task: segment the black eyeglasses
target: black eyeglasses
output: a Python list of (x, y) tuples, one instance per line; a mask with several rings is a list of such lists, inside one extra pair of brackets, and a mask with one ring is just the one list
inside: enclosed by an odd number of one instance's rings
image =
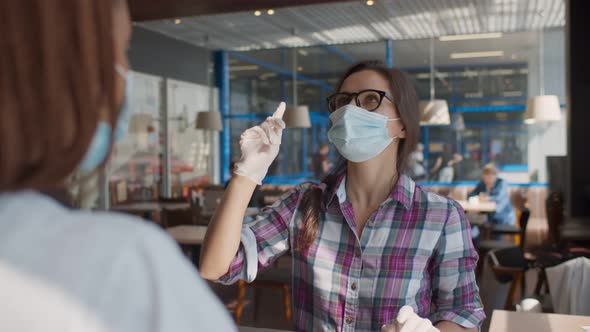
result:
[(356, 105), (357, 106), (371, 112), (377, 109), (381, 104), (384, 98), (388, 99), (391, 103), (395, 104), (393, 98), (384, 91), (372, 89), (366, 89), (368, 90), (363, 90), (357, 93), (350, 93), (342, 92), (331, 95), (327, 99), (330, 114), (343, 106), (344, 106), (350, 103), (354, 97)]

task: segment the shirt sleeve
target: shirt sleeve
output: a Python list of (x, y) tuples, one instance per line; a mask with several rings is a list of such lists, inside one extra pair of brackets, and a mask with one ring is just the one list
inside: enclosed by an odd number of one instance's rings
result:
[(97, 289), (109, 289), (104, 291), (99, 306), (99, 312), (109, 312), (108, 322), (119, 322), (113, 327), (113, 332), (135, 331), (156, 332), (192, 332), (196, 330), (207, 331), (237, 331), (235, 326), (228, 312), (198, 273), (196, 268), (186, 259), (175, 242), (161, 230), (151, 226), (137, 233), (121, 252), (114, 263), (111, 271), (104, 271), (100, 283), (95, 284)]
[(510, 204), (511, 206), (510, 196), (508, 188), (508, 184), (505, 181), (501, 180), (497, 187), (494, 191), (490, 196), (490, 200), (496, 202), (497, 206), (497, 211), (501, 211), (501, 210), (505, 209), (506, 206)]
[(231, 263), (227, 273), (217, 281), (224, 284), (232, 284), (239, 280), (244, 280), (249, 283), (255, 280), (258, 271), (268, 267), (275, 260), (290, 250), (290, 226), (304, 189), (305, 185), (301, 185), (285, 194), (272, 205), (264, 208), (252, 221), (244, 222), (241, 233), (241, 244), (235, 257)]
[(473, 190), (468, 195), (468, 197), (476, 196), (480, 194), (483, 190), (482, 182), (479, 182)]
[(435, 312), (430, 316), (430, 320), (434, 323), (441, 321), (450, 321), (467, 328), (480, 327), (485, 317), (474, 272), (478, 258), (477, 253), (472, 244), (469, 224), (461, 207), (454, 201), (449, 207), (448, 218), (441, 237), (437, 245), (435, 253), (435, 267), (433, 273), (433, 302), (436, 308)]

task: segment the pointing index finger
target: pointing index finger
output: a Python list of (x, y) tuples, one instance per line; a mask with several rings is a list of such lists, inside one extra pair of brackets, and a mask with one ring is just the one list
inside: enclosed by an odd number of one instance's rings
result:
[(286, 106), (285, 102), (281, 102), (274, 113), (273, 113), (272, 117), (275, 118), (282, 119), (286, 108)]

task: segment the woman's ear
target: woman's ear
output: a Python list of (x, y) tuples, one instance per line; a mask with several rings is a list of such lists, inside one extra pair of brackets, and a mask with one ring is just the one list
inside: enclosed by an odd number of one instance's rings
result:
[(398, 135), (396, 135), (400, 138), (406, 138), (406, 131), (404, 126), (402, 125), (401, 129), (400, 130)]

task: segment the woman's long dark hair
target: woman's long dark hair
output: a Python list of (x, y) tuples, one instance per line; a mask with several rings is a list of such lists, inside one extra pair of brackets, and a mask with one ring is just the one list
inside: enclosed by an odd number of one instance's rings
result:
[[(354, 73), (369, 70), (379, 73), (383, 78), (387, 80), (398, 112), (407, 137), (400, 139), (399, 143), (396, 167), (399, 173), (403, 173), (409, 155), (414, 149), (418, 141), (419, 133), (419, 115), (417, 94), (408, 76), (398, 69), (388, 67), (379, 61), (364, 61), (354, 65), (348, 69), (339, 82), (336, 92), (340, 90), (344, 81)], [(347, 162), (342, 157), (331, 172), (322, 181), (326, 186), (323, 190), (319, 187), (315, 187), (307, 192), (303, 196), (300, 207), (302, 212), (303, 227), (299, 234), (297, 247), (303, 249), (308, 247), (317, 238), (319, 227), (319, 218), (322, 208), (322, 203), (327, 201), (321, 194), (332, 192), (339, 177), (345, 173)]]

